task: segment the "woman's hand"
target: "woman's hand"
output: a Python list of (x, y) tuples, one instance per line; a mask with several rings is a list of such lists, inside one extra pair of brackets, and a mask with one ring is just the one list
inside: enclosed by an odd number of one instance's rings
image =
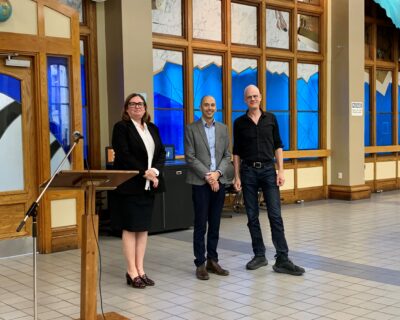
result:
[(153, 188), (157, 188), (159, 184), (159, 181), (154, 170), (150, 169), (147, 169), (149, 170), (146, 170), (144, 175), (142, 176), (146, 179), (152, 182), (153, 184)]
[(149, 169), (147, 170), (146, 170), (144, 175), (143, 177), (148, 180), (153, 181), (154, 178), (157, 178), (156, 173), (153, 171), (155, 170)]
[(153, 184), (153, 188), (157, 189), (156, 188), (158, 187), (159, 183), (159, 181), (157, 177), (156, 177), (152, 180), (151, 180)]

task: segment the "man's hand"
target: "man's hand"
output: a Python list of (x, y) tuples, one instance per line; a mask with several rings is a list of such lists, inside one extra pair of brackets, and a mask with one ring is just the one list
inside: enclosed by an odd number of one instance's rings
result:
[(219, 184), (217, 181), (212, 184), (210, 184), (210, 186), (213, 192), (218, 192), (219, 190)]
[(218, 181), (220, 177), (220, 173), (217, 171), (213, 171), (215, 172), (210, 172), (206, 173), (205, 178), (207, 182), (211, 185)]
[(233, 183), (234, 188), (236, 191), (240, 191), (241, 189), (241, 181), (239, 177), (235, 177)]
[(277, 175), (277, 182), (276, 182), (279, 187), (284, 185), (285, 181), (284, 172), (283, 170), (278, 170)]

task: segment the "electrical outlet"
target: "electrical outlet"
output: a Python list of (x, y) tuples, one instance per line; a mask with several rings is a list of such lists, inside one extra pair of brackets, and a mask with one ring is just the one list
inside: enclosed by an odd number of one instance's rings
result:
[(338, 172), (338, 179), (342, 179), (343, 177), (343, 176), (342, 172)]

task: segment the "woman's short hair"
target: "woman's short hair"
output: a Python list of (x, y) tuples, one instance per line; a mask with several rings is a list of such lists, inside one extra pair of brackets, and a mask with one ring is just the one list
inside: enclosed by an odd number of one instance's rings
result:
[(137, 93), (131, 93), (131, 94), (127, 96), (125, 100), (124, 105), (122, 112), (122, 119), (128, 121), (131, 119), (128, 113), (127, 114), (127, 110), (129, 107), (129, 103), (131, 99), (135, 97), (139, 97), (143, 102), (144, 103), (145, 113), (142, 118), (141, 121), (142, 125), (144, 123), (150, 123), (151, 119), (151, 117), (147, 110), (147, 104), (145, 99), (141, 94)]

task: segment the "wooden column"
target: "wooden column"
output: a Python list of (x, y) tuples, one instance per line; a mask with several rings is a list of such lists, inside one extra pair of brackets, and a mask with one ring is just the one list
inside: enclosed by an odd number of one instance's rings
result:
[(82, 236), (81, 259), (81, 319), (86, 320), (97, 319), (97, 289), (98, 267), (98, 252), (97, 248), (98, 230), (98, 217), (95, 213), (95, 208), (96, 188), (94, 184), (90, 182), (88, 182), (85, 188), (85, 215), (82, 216)]

